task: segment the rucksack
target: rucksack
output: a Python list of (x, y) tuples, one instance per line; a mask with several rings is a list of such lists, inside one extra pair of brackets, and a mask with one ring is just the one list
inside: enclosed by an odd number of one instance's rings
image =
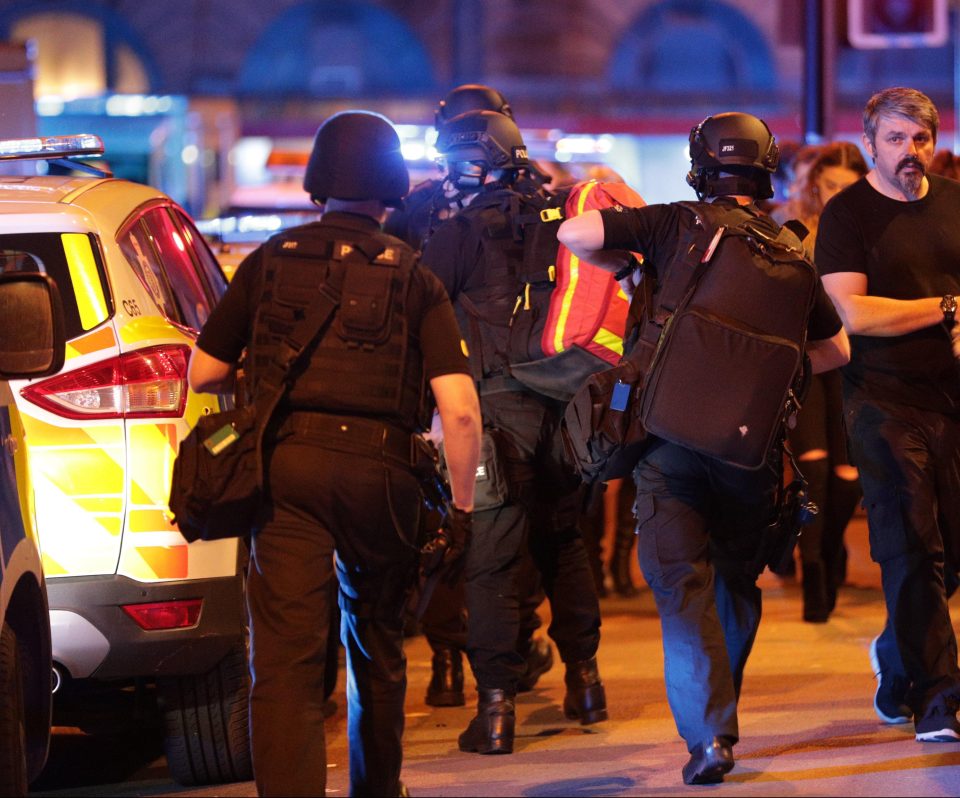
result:
[(684, 208), (678, 255), (665, 271), (655, 296), (650, 296), (651, 273), (645, 275), (634, 301), (647, 304), (637, 316), (640, 320), (630, 339), (637, 341), (611, 373), (594, 375), (579, 389), (567, 409), (563, 427), (567, 448), (585, 479), (607, 479), (628, 474), (641, 455), (649, 433), (736, 466), (753, 469), (763, 466), (787, 416), (799, 409), (807, 326), (817, 287), (816, 269), (804, 255), (796, 234), (745, 208), (701, 203), (677, 203)]
[(556, 233), (562, 221), (587, 210), (621, 204), (643, 206), (642, 198), (623, 183), (602, 183), (590, 180), (553, 194), (502, 191), (479, 197), (457, 217), (470, 225), (484, 249), (485, 279), (481, 288), (463, 292), (457, 297), (465, 316), (465, 332), (470, 340), (476, 379), (501, 373), (542, 394), (566, 401), (584, 378), (617, 362), (623, 351), (623, 338), (629, 302), (611, 273), (579, 259), (557, 241)]

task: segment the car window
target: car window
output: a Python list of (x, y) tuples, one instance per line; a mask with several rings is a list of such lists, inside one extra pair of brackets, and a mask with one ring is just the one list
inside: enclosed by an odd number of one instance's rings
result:
[(196, 266), (187, 249), (187, 244), (182, 233), (176, 227), (166, 208), (153, 208), (142, 216), (141, 221), (149, 230), (178, 305), (182, 323), (195, 330), (199, 331), (209, 316), (211, 308), (210, 301), (205, 291)]
[(174, 296), (165, 274), (157, 252), (152, 245), (149, 230), (138, 221), (119, 238), (118, 242), (126, 258), (164, 316), (169, 319), (181, 321)]
[(14, 271), (28, 271), (45, 273), (53, 277), (59, 287), (64, 311), (65, 331), (68, 339), (76, 338), (109, 318), (113, 311), (99, 246), (95, 236), (89, 234), (48, 232), (0, 235), (0, 273)]
[(228, 284), (219, 264), (193, 223), (186, 215), (175, 209), (170, 209), (182, 231), (185, 242), (200, 270), (210, 294), (215, 302), (219, 300), (225, 292)]
[(145, 212), (133, 226), (121, 237), (120, 244), (125, 254), (167, 318), (199, 332), (210, 313), (211, 303), (200, 277), (199, 269), (190, 254), (185, 235), (175, 224), (167, 209), (163, 207), (155, 207)]

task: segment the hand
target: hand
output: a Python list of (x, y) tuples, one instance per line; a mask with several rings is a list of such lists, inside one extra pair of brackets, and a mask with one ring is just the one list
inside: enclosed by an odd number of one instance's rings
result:
[(473, 512), (462, 510), (450, 503), (447, 508), (447, 512), (440, 534), (446, 537), (448, 542), (442, 563), (444, 581), (449, 585), (453, 585), (459, 580), (465, 565), (465, 555), (468, 548), (472, 534), (472, 528)]

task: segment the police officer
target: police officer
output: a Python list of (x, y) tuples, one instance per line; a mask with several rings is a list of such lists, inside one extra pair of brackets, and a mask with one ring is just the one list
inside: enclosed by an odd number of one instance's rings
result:
[(253, 679), (250, 707), (254, 772), (260, 795), (324, 795), (326, 780), (323, 701), (329, 582), (338, 577), (342, 640), (346, 650), (351, 795), (400, 795), (401, 742), (406, 681), (401, 611), (416, 574), (421, 496), (413, 462), (417, 434), (429, 420), (428, 383), (444, 427), (453, 498), (450, 514), (448, 558), (458, 557), (468, 541), (479, 443), (479, 409), (450, 302), (435, 275), (419, 267), (410, 248), (379, 230), (388, 205), (398, 204), (410, 185), (397, 134), (384, 116), (350, 110), (329, 118), (318, 130), (304, 180), (304, 189), (325, 209), (321, 221), (280, 233), (247, 257), (198, 338), (188, 376), (194, 390), (218, 391), (230, 386), (234, 369), (245, 347), (256, 393), (259, 375), (284, 343), (284, 338), (321, 290), (340, 294), (339, 308), (296, 372), (268, 432), (264, 452), (269, 501), (253, 524), (247, 599), (251, 626), (250, 666)]
[(502, 470), (509, 494), (489, 498), (484, 509), (475, 514), (476, 531), (466, 564), (467, 651), (478, 688), (478, 713), (459, 739), (460, 750), (488, 754), (513, 752), (515, 719), (515, 697), (524, 672), (524, 661), (516, 649), (520, 598), (519, 575), (527, 546), (541, 575), (553, 616), (549, 631), (566, 666), (564, 713), (586, 725), (606, 718), (606, 701), (596, 662), (600, 622), (599, 605), (577, 523), (580, 501), (579, 482), (564, 459), (559, 427), (563, 404), (526, 388), (512, 376), (503, 336), (522, 290), (523, 265), (518, 222), (511, 209), (522, 204), (521, 174), (530, 165), (519, 129), (508, 115), (484, 110), (460, 114), (443, 127), (437, 149), (446, 156), (450, 181), (463, 191), (477, 194), (465, 209), (438, 227), (424, 248), (423, 263), (439, 276), (451, 297), (469, 347), (473, 373), (479, 384), (484, 425), (497, 441), (496, 465), (486, 462), (488, 473), (495, 467)]
[[(771, 447), (765, 466), (755, 471), (739, 468), (654, 436), (635, 470), (640, 563), (645, 577), (652, 589), (661, 619), (668, 700), (679, 730), (691, 755), (682, 772), (686, 784), (716, 783), (734, 766), (732, 747), (738, 740), (737, 705), (744, 667), (760, 621), (761, 597), (755, 582), (760, 569), (756, 564), (766, 528), (775, 515), (783, 453), (778, 445)], [(769, 234), (776, 238), (780, 227), (759, 215), (754, 202), (772, 196), (770, 177), (779, 160), (775, 140), (763, 121), (747, 113), (726, 113), (709, 117), (690, 132), (692, 166), (687, 179), (700, 199), (744, 210), (744, 217), (769, 227)], [(563, 222), (557, 237), (580, 258), (617, 272), (624, 281), (634, 272), (630, 252), (641, 252), (655, 270), (658, 282), (663, 280), (695, 216), (678, 204), (663, 204), (634, 209), (619, 207), (586, 213)], [(820, 284), (808, 323), (808, 353), (814, 373), (836, 367), (849, 360), (849, 346), (838, 316)]]
[[(463, 580), (439, 580), (421, 619), (421, 628), (432, 650), (431, 675), (424, 702), (437, 707), (465, 705), (462, 653), (466, 644), (466, 625)], [(448, 177), (426, 180), (414, 187), (402, 205), (391, 212), (384, 225), (385, 231), (404, 240), (416, 249), (422, 249), (437, 226), (466, 207), (479, 190), (480, 186), (462, 187)], [(534, 633), (542, 625), (536, 610), (544, 598), (537, 569), (527, 558), (522, 567), (520, 626), (517, 647), (526, 664), (519, 688), (521, 692), (532, 690), (541, 676), (553, 666), (553, 652), (548, 642)], [(480, 84), (463, 84), (452, 89), (434, 110), (435, 126), (439, 139), (446, 124), (462, 113), (483, 110), (496, 111), (512, 118), (512, 110), (506, 98), (494, 88)], [(527, 181), (529, 190), (538, 190), (544, 179), (537, 172), (525, 170), (518, 177), (518, 181)]]
[[(385, 231), (404, 240), (416, 249), (421, 249), (437, 226), (463, 209), (472, 192), (465, 192), (448, 178), (428, 179), (415, 186), (405, 200), (402, 207), (391, 212), (384, 225)], [(462, 113), (481, 110), (494, 111), (512, 117), (512, 109), (501, 93), (492, 87), (480, 84), (464, 84), (454, 88), (439, 103), (434, 113), (435, 127), (438, 137), (447, 121)]]

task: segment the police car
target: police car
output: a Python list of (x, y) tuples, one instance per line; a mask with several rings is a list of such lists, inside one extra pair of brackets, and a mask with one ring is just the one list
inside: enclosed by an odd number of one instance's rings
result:
[[(23, 453), (17, 442), (22, 433), (12, 422), (7, 385), (0, 385), (0, 570), (0, 749), (3, 753), (0, 769), (0, 795), (26, 795), (27, 784), (38, 776), (46, 759), (50, 735), (51, 697), (49, 675), (51, 671), (50, 627), (45, 587), (36, 536), (21, 502), (27, 477)], [(0, 380), (48, 375), (62, 368), (64, 347), (62, 317), (54, 281), (42, 274), (0, 274)]]
[(166, 729), (166, 752), (172, 776), (186, 785), (250, 779), (242, 570), (246, 552), (238, 539), (188, 545), (171, 522), (167, 504), (172, 466), (179, 444), (200, 415), (222, 410), (225, 398), (191, 393), (186, 382), (189, 351), (197, 333), (227, 286), (224, 275), (188, 215), (168, 197), (153, 188), (118, 179), (80, 160), (102, 155), (103, 145), (94, 135), (0, 141), (0, 160), (44, 159), (63, 175), (0, 177), (0, 272), (40, 272), (54, 278), (62, 296), (66, 342), (65, 365), (54, 376), (10, 382), (21, 446), (31, 475), (29, 489), (22, 498), (36, 527), (49, 598), (55, 689), (76, 679), (121, 680), (146, 677), (156, 681)]

